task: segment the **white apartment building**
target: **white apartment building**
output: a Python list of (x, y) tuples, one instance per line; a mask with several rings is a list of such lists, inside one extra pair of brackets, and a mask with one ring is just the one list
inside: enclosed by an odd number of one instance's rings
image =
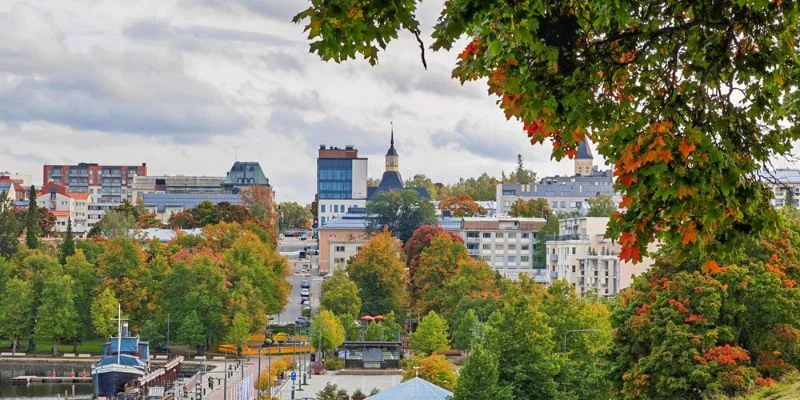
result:
[(790, 198), (790, 190), (794, 198), (794, 207), (800, 207), (800, 170), (796, 169), (777, 169), (771, 173), (772, 178), (765, 178), (765, 182), (771, 187), (774, 193), (774, 197), (772, 201), (773, 206), (778, 207), (787, 206)]
[(478, 217), (462, 219), (460, 232), (468, 252), (472, 257), (485, 260), (491, 267), (507, 278), (517, 280), (520, 273), (526, 273), (540, 283), (547, 283), (551, 280), (548, 269), (537, 268), (535, 257), (537, 248), (543, 244), (538, 236), (538, 231), (547, 221), (542, 218), (498, 218)]
[[(630, 262), (624, 262), (619, 259), (620, 245), (605, 237), (606, 226), (610, 220), (606, 217), (583, 217), (559, 220), (559, 236), (546, 241), (550, 271), (553, 278), (566, 280), (574, 287), (579, 295), (584, 295), (594, 290), (599, 296), (612, 296), (631, 285), (633, 277), (642, 273), (653, 264), (653, 259), (646, 258), (637, 264)], [(658, 248), (654, 245), (649, 250), (654, 251)]]
[(50, 182), (44, 186), (37, 196), (37, 205), (41, 208), (46, 209), (52, 212), (56, 218), (56, 223), (54, 227), (54, 232), (65, 232), (68, 224), (68, 220), (72, 220), (72, 229), (75, 234), (81, 235), (89, 231), (88, 217), (89, 193), (71, 193), (67, 187)]

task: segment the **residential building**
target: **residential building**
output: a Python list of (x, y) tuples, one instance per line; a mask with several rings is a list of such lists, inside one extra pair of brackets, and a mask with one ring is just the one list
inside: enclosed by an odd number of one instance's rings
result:
[(614, 191), (612, 170), (600, 171), (595, 168), (589, 175), (562, 176), (546, 177), (531, 185), (513, 184), (497, 184), (497, 216), (507, 216), (513, 204), (518, 200), (545, 199), (554, 212), (572, 212), (577, 211), (583, 213), (588, 212), (588, 199), (601, 195), (611, 196), (617, 204), (622, 198)]
[(53, 182), (67, 187), (71, 193), (86, 193), (98, 196), (98, 202), (105, 203), (120, 203), (133, 200), (131, 190), (135, 176), (147, 175), (147, 163), (133, 166), (115, 165), (101, 165), (94, 163), (81, 163), (73, 165), (43, 165), (43, 184)]
[(27, 199), (28, 190), (29, 186), (23, 186), (20, 181), (11, 178), (10, 176), (0, 175), (0, 192), (5, 192), (8, 200), (15, 204), (19, 202)]
[(73, 232), (77, 235), (82, 235), (88, 232), (90, 228), (88, 218), (89, 193), (74, 193), (70, 191), (68, 187), (51, 182), (44, 185), (38, 193), (36, 198), (37, 204), (40, 208), (46, 209), (53, 213), (56, 218), (56, 223), (53, 230), (56, 232), (65, 232), (67, 228), (68, 222), (71, 218)]
[(800, 170), (796, 169), (778, 169), (767, 174), (764, 180), (772, 189), (774, 193), (774, 197), (772, 201), (773, 206), (780, 207), (788, 205), (789, 200), (793, 199), (794, 207), (800, 207)]
[(236, 161), (227, 173), (222, 185), (224, 194), (239, 194), (246, 203), (258, 203), (262, 205), (266, 211), (269, 225), (277, 228), (278, 208), (275, 196), (275, 192), (269, 181), (258, 162), (250, 161), (246, 162)]
[[(606, 228), (610, 218), (604, 217), (563, 218), (559, 223), (559, 233), (557, 237), (548, 239), (546, 243), (550, 273), (553, 278), (567, 280), (581, 296), (593, 291), (600, 296), (612, 296), (631, 285), (634, 276), (639, 275), (653, 264), (653, 259), (645, 258), (637, 264), (619, 259), (620, 246), (605, 236)], [(648, 250), (653, 251), (657, 250), (657, 245), (652, 245)]]
[(348, 145), (343, 148), (320, 145), (317, 162), (317, 213), (319, 225), (323, 225), (332, 219), (342, 216), (352, 208), (362, 208), (366, 207), (367, 191), (368, 158), (359, 158), (357, 149), (353, 145)]
[(525, 273), (540, 283), (548, 283), (550, 276), (548, 270), (535, 263), (535, 255), (539, 247), (545, 244), (538, 236), (538, 232), (547, 221), (543, 218), (500, 218), (477, 217), (461, 219), (460, 232), (468, 252), (472, 257), (486, 261), (492, 268), (505, 277), (516, 281), (521, 273)]
[[(340, 217), (330, 220), (324, 225), (320, 226), (318, 233), (319, 243), (319, 261), (321, 274), (331, 273), (336, 269), (344, 267), (349, 259), (358, 253), (369, 238), (367, 231), (368, 222), (365, 208), (354, 207)], [(459, 232), (461, 225), (460, 219), (441, 218), (437, 224), (442, 228), (452, 232)]]
[(194, 208), (199, 204), (205, 201), (209, 201), (215, 204), (226, 202), (236, 205), (243, 205), (243, 199), (239, 194), (221, 193), (208, 194), (200, 193), (143, 193), (141, 197), (145, 208), (148, 212), (155, 213), (158, 219), (165, 224), (169, 222), (171, 216), (180, 212)]
[(0, 176), (4, 176), (10, 178), (10, 180), (18, 182), (22, 187), (28, 188), (33, 184), (32, 175), (26, 174), (14, 173), (7, 171), (0, 171)]
[(222, 184), (226, 177), (204, 176), (188, 176), (179, 175), (175, 176), (135, 176), (132, 189), (132, 197), (135, 201), (141, 198), (144, 193), (172, 193), (195, 194), (210, 194), (223, 193), (223, 188)]

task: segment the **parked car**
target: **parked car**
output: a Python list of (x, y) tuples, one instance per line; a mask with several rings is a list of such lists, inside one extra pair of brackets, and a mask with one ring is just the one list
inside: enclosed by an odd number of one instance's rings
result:
[(300, 236), (300, 240), (307, 240), (308, 236), (307, 238), (307, 234), (301, 234)]
[(303, 325), (308, 325), (310, 322), (308, 318), (304, 316), (298, 316), (295, 321), (295, 324), (298, 325), (305, 326)]
[(309, 305), (303, 305), (302, 307), (302, 311), (311, 311), (311, 306)]
[(301, 302), (301, 304), (305, 306), (306, 305), (310, 306), (311, 304), (309, 299), (303, 299)]
[(310, 290), (307, 288), (302, 288), (301, 291), (301, 295), (306, 296), (310, 296)]
[(301, 288), (310, 288), (310, 282), (308, 280), (304, 279), (301, 282)]

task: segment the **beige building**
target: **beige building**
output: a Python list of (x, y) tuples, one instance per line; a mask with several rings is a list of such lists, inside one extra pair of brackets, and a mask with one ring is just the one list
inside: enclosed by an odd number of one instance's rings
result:
[(460, 232), (468, 252), (472, 257), (486, 261), (491, 267), (505, 277), (516, 281), (521, 273), (526, 273), (540, 283), (549, 283), (549, 271), (541, 267), (541, 262), (537, 268), (535, 257), (538, 246), (544, 245), (538, 236), (538, 232), (547, 221), (542, 218), (462, 218), (460, 225)]
[[(633, 277), (642, 273), (653, 264), (653, 259), (646, 258), (637, 264), (619, 260), (620, 245), (605, 237), (606, 226), (610, 219), (606, 217), (565, 218), (559, 222), (559, 237), (547, 240), (547, 251), (550, 270), (552, 278), (566, 280), (574, 287), (579, 295), (585, 295), (594, 290), (599, 296), (612, 296), (631, 285)], [(652, 246), (650, 250), (655, 251), (658, 247)]]
[(56, 232), (65, 232), (68, 224), (68, 220), (72, 220), (72, 229), (75, 234), (80, 235), (89, 231), (88, 217), (89, 193), (71, 193), (67, 187), (50, 182), (44, 186), (37, 196), (37, 205), (41, 208), (51, 211), (56, 216), (56, 223), (53, 230)]

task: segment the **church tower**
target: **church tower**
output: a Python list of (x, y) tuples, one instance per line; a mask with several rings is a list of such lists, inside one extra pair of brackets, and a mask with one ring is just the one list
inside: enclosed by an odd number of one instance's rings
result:
[(385, 171), (390, 172), (399, 172), (399, 157), (397, 152), (394, 147), (393, 128), (392, 124), (390, 144), (390, 147), (386, 154), (385, 159), (386, 160), (385, 167)]
[(593, 168), (593, 156), (587, 139), (585, 136), (577, 148), (577, 154), (574, 160), (574, 174), (584, 176), (591, 175)]

